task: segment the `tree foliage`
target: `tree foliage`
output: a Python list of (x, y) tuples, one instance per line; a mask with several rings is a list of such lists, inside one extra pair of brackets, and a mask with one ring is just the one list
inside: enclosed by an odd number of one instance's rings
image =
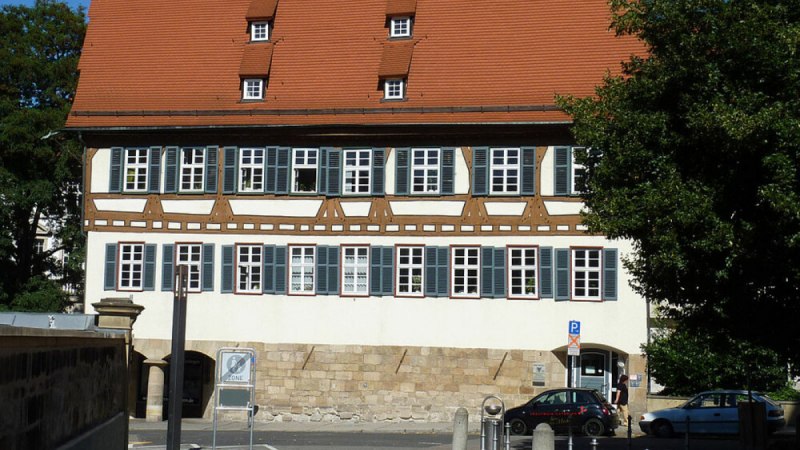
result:
[(769, 348), (800, 364), (800, 333), (796, 332), (800, 309), (800, 31), (800, 0), (611, 0), (617, 33), (639, 37), (648, 51), (624, 63), (621, 77), (608, 76), (593, 98), (560, 98), (561, 104), (574, 119), (574, 134), (578, 143), (601, 151), (584, 156), (587, 167), (586, 200), (590, 212), (584, 217), (591, 229), (614, 238), (632, 239), (636, 252), (626, 263), (634, 278), (634, 288), (648, 300), (661, 303), (670, 315), (692, 330), (710, 329), (723, 340), (730, 338)]
[[(59, 131), (64, 125), (77, 84), (77, 64), (86, 27), (83, 10), (73, 11), (64, 3), (48, 0), (37, 0), (33, 7), (4, 6), (0, 15), (0, 197), (3, 206), (0, 210), (0, 293), (0, 306), (37, 310), (42, 308), (30, 302), (38, 288), (44, 289), (43, 298), (50, 298), (50, 284), (40, 281), (47, 275), (73, 282), (80, 280), (83, 240), (80, 230), (80, 213), (81, 147), (74, 137)], [(35, 252), (35, 239), (40, 225), (56, 236), (60, 245), (40, 253)], [(50, 257), (61, 248), (72, 254), (68, 267), (62, 267)], [(22, 294), (25, 298), (16, 300)]]

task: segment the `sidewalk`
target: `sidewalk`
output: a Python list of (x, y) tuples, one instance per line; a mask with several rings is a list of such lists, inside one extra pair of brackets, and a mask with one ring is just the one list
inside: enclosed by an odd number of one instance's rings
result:
[[(408, 433), (423, 434), (447, 434), (453, 432), (453, 424), (449, 422), (328, 422), (261, 422), (255, 421), (254, 431), (318, 432), (382, 433), (393, 433), (404, 434)], [(162, 430), (167, 430), (168, 421), (147, 422), (143, 419), (130, 418), (129, 423), (129, 431)], [(213, 430), (213, 422), (209, 419), (182, 419), (181, 430), (208, 431)], [(248, 430), (247, 423), (243, 421), (219, 421), (217, 425), (217, 431), (243, 431)], [(479, 423), (470, 421), (469, 426), (470, 434), (479, 432)]]

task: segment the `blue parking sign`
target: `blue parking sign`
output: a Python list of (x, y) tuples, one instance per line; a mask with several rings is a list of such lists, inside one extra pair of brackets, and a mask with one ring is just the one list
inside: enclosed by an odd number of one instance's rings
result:
[(580, 333), (580, 321), (571, 320), (573, 321), (569, 321), (569, 325), (568, 326), (569, 330), (569, 334), (574, 335), (579, 335)]

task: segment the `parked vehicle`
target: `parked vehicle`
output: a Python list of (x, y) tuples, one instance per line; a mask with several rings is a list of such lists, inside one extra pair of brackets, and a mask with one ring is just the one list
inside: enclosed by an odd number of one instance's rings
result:
[[(738, 403), (748, 402), (748, 392), (744, 390), (719, 390), (702, 392), (684, 404), (678, 407), (664, 409), (646, 413), (640, 417), (639, 426), (644, 433), (661, 437), (669, 437), (676, 433), (682, 434), (686, 433), (687, 417), (689, 418), (689, 434), (739, 434)], [(769, 432), (773, 432), (785, 426), (784, 411), (782, 406), (763, 394), (753, 392), (753, 400), (766, 404), (767, 422)]]
[(505, 422), (510, 424), (511, 433), (517, 435), (530, 434), (539, 423), (547, 423), (557, 432), (567, 432), (571, 426), (575, 432), (581, 432), (589, 436), (597, 436), (605, 434), (613, 434), (614, 429), (618, 426), (619, 420), (616, 411), (597, 390), (581, 388), (562, 388), (546, 391), (530, 400), (526, 404), (507, 410), (505, 416)]

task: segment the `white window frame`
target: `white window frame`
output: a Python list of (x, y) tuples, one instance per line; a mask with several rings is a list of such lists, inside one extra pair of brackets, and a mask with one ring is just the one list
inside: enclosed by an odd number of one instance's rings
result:
[[(474, 246), (453, 246), (451, 249), (451, 296), (454, 298), (480, 298), (480, 278), (481, 272), (480, 247)], [(469, 261), (474, 259), (474, 263)], [(464, 273), (459, 274), (460, 271)]]
[(410, 16), (399, 16), (397, 17), (392, 17), (390, 20), (390, 38), (409, 37), (412, 35), (412, 21)]
[[(437, 148), (411, 148), (411, 194), (439, 194), (440, 190), (441, 180), (440, 166), (441, 160), (441, 149)], [(421, 159), (421, 163), (416, 162)], [(435, 161), (430, 161), (435, 158)]]
[(384, 100), (401, 100), (405, 98), (405, 79), (393, 78), (395, 79), (386, 79), (384, 82)]
[(236, 244), (236, 293), (249, 294), (258, 294), (262, 293), (263, 283), (263, 272), (262, 274), (263, 254), (264, 250), (262, 245), (248, 244)]
[(264, 80), (255, 78), (248, 78), (243, 80), (242, 98), (245, 100), (262, 100), (264, 96)]
[(126, 148), (124, 162), (124, 178), (123, 182), (124, 192), (147, 192), (149, 184), (149, 158), (150, 148)]
[(570, 189), (570, 195), (578, 195), (584, 193), (578, 188), (578, 184), (577, 180), (581, 178), (585, 178), (585, 166), (581, 164), (576, 163), (576, 151), (586, 151), (586, 147), (573, 147), (571, 152), (572, 162), (571, 160)]
[(416, 246), (404, 245), (402, 246), (397, 246), (396, 265), (396, 296), (405, 297), (424, 297), (425, 275), (424, 246)]
[[(291, 245), (289, 248), (290, 259), (289, 257), (289, 294), (296, 295), (315, 295), (315, 271), (316, 257), (315, 246), (297, 245)], [(297, 276), (298, 282), (294, 281)]]
[[(293, 193), (318, 193), (317, 183), (319, 178), (318, 167), (320, 153), (318, 148), (294, 148), (292, 151), (292, 177), (291, 184)], [(298, 170), (314, 170), (314, 187), (310, 190), (302, 190), (298, 184)]]
[(345, 149), (343, 152), (343, 195), (369, 195), (371, 191), (372, 161), (372, 149)]
[(341, 294), (345, 296), (368, 296), (370, 283), (369, 277), (370, 271), (369, 250), (369, 246), (363, 245), (359, 246), (341, 246), (342, 257), (341, 269)]
[[(538, 264), (539, 258), (537, 246), (510, 246), (507, 248), (508, 260), (507, 264), (508, 270), (508, 298), (517, 299), (539, 299), (539, 289)], [(519, 294), (513, 292), (518, 285), (521, 291)], [(528, 286), (531, 275), (533, 280), (533, 287)], [(515, 271), (520, 271), (516, 275)], [(532, 257), (532, 264), (530, 260)]]
[(591, 247), (571, 248), (571, 291), (573, 300), (579, 300), (598, 301), (602, 300), (602, 259), (603, 249)]
[[(520, 191), (521, 173), (521, 148), (509, 147), (505, 148), (490, 148), (490, 195), (519, 195)], [(499, 159), (502, 161), (495, 161)]]
[(142, 291), (144, 284), (144, 262), (145, 243), (140, 243), (119, 242), (119, 260), (117, 272), (118, 286), (117, 291)]
[(185, 265), (189, 267), (188, 276), (188, 292), (201, 292), (202, 288), (201, 269), (202, 271), (202, 244), (198, 243), (175, 243), (175, 253), (174, 264), (176, 268), (181, 265)]
[(265, 148), (241, 148), (239, 152), (238, 184), (239, 192), (247, 193), (260, 192), (264, 192), (264, 178)]
[(197, 147), (183, 147), (180, 152), (180, 171), (179, 192), (194, 193), (203, 192), (205, 187), (205, 148)]
[(250, 28), (251, 34), (250, 39), (252, 42), (261, 41), (269, 41), (270, 30), (269, 21), (255, 21), (250, 23)]
[(46, 246), (46, 238), (41, 238), (37, 237), (34, 241), (34, 254), (40, 254), (44, 253)]

